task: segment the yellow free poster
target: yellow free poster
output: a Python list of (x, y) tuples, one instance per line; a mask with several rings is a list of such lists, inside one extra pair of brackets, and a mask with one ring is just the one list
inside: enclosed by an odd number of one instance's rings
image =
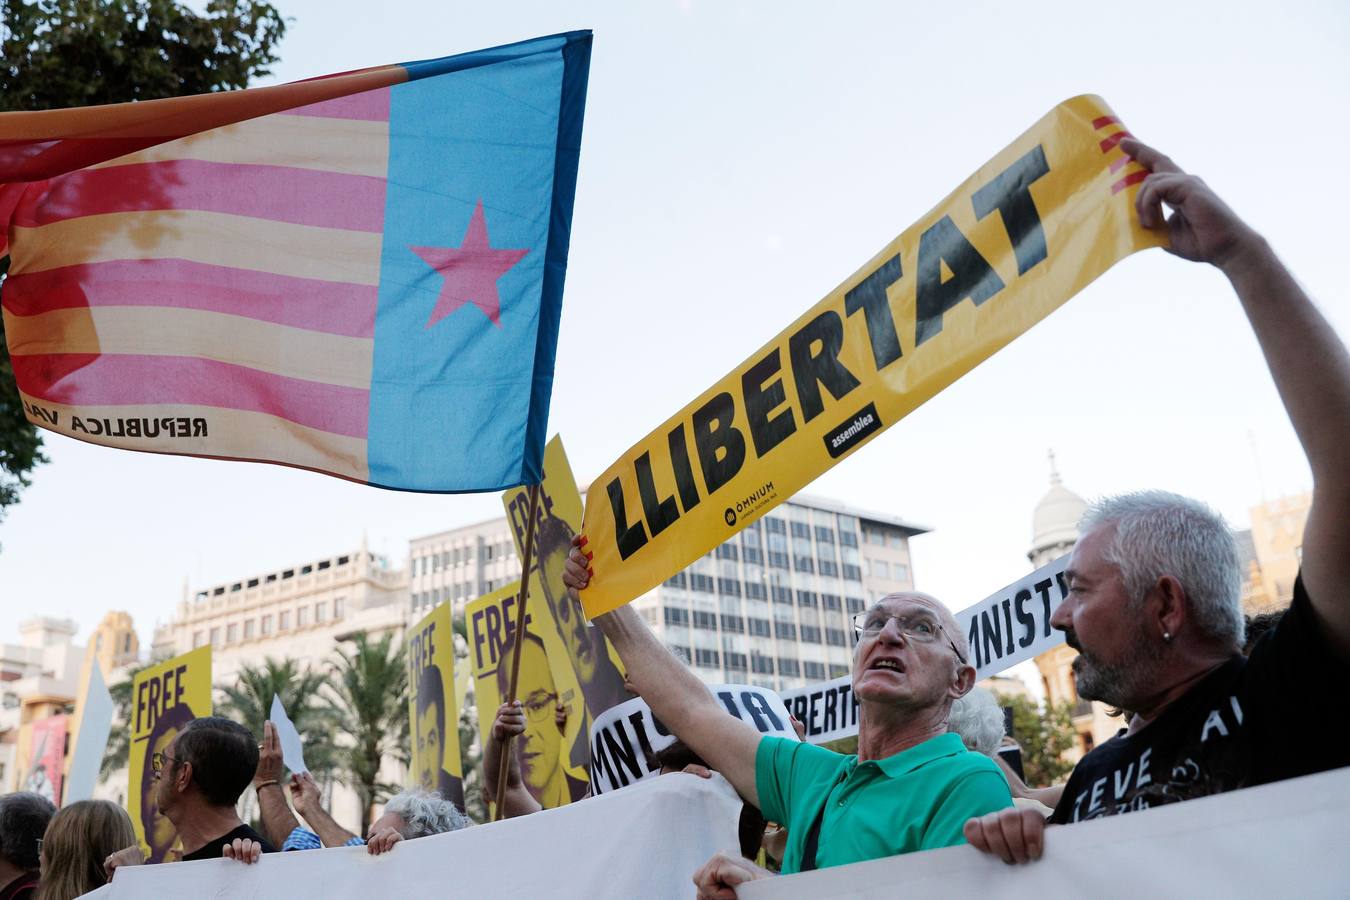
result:
[[(585, 746), (589, 736), (581, 732), (581, 706), (574, 678), (564, 687), (560, 687), (555, 673), (561, 667), (570, 675), (570, 666), (556, 666), (540, 633), (553, 629), (546, 619), (542, 622), (534, 613), (545, 604), (529, 599), (517, 692), (526, 714), (526, 731), (512, 743), (526, 788), (546, 808), (554, 808), (581, 798), (588, 788), (587, 771), (570, 763), (571, 749), (579, 742)], [(473, 674), (481, 742), (486, 749), (494, 717), (509, 684), (519, 589), (519, 581), (468, 603), (466, 610), (469, 639), (469, 662)], [(567, 711), (566, 725), (560, 729), (555, 711), (560, 701)]]
[[(556, 435), (545, 448), (543, 475), (537, 509), (529, 594), (532, 612), (539, 610), (536, 622), (550, 621), (582, 691), (587, 719), (580, 732), (584, 737), (590, 733), (590, 722), (610, 708), (631, 698), (625, 689), (621, 663), (601, 631), (587, 620), (580, 605), (570, 595), (561, 579), (573, 536), (580, 531), (582, 520), (582, 499), (560, 437)], [(519, 555), (523, 559), (529, 507), (528, 488), (505, 491), (503, 501)], [(583, 740), (586, 756), (583, 768), (589, 769), (589, 744)], [(546, 610), (535, 607), (535, 597), (546, 602)]]
[(581, 596), (590, 618), (629, 602), (704, 554), (799, 490), (877, 433), (898, 421), (1053, 311), (1121, 258), (1166, 240), (1139, 227), (1132, 203), (1145, 172), (1117, 147), (1126, 130), (1100, 97), (1080, 95), (1057, 106), (789, 327), (623, 455), (591, 487), (583, 524), (596, 576)]
[[(212, 715), (211, 676), (211, 646), (207, 645), (138, 672), (132, 681), (131, 736), (128, 764), (129, 777), (127, 807), (138, 839), (149, 862), (164, 862), (177, 843), (177, 834), (172, 823), (157, 811), (155, 771), (156, 755), (165, 753), (180, 731), (194, 719)], [(160, 757), (161, 765), (168, 766), (173, 763)]]
[(436, 791), (464, 811), (463, 776), (458, 732), (459, 712), (454, 672), (455, 651), (451, 608), (447, 602), (437, 606), (409, 631), (406, 644), (409, 693), (409, 720), (411, 733), (412, 773), (418, 785), (429, 791)]

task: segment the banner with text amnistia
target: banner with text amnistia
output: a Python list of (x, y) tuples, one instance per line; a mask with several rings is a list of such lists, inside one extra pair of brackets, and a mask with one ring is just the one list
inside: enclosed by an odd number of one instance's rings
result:
[(406, 642), (406, 655), (409, 673), (409, 721), (411, 733), (412, 776), (423, 789), (437, 792), (464, 811), (463, 778), (458, 726), (459, 721), (454, 668), (455, 655), (452, 613), (449, 603), (440, 603), (409, 631)]
[(1117, 147), (1125, 129), (1098, 96), (1079, 96), (1056, 107), (788, 328), (623, 455), (590, 488), (584, 522), (597, 578), (581, 596), (590, 617), (634, 600), (803, 487), (877, 433), (898, 421), (1061, 305), (1121, 258), (1166, 240), (1141, 228), (1133, 211), (1134, 196), (1145, 172)]
[(129, 781), (126, 807), (148, 862), (165, 862), (178, 841), (174, 825), (159, 812), (156, 800), (155, 766), (171, 767), (173, 761), (164, 756), (175, 738), (193, 719), (211, 715), (213, 710), (211, 688), (211, 648), (209, 644), (137, 672), (133, 680), (130, 723), (131, 737), (128, 764)]
[[(976, 667), (977, 679), (984, 679), (1038, 655), (1064, 642), (1064, 633), (1051, 628), (1050, 618), (1068, 593), (1066, 572), (1071, 554), (1066, 554), (956, 614), (955, 618), (970, 646), (970, 662)], [(781, 697), (791, 713), (805, 725), (806, 740), (812, 743), (824, 743), (858, 734), (858, 702), (852, 691), (852, 673), (832, 680), (781, 692)]]
[[(586, 766), (573, 763), (574, 756), (588, 760), (587, 747), (573, 750), (578, 741), (584, 745), (588, 735), (579, 729), (584, 719), (579, 689), (554, 630), (546, 604), (532, 595), (528, 601), (517, 693), (526, 714), (525, 731), (513, 743), (526, 789), (544, 808), (551, 809), (583, 798), (589, 785)], [(509, 686), (520, 588), (519, 580), (467, 604), (465, 611), (469, 641), (469, 661), (473, 674), (481, 744), (486, 747), (492, 724)]]

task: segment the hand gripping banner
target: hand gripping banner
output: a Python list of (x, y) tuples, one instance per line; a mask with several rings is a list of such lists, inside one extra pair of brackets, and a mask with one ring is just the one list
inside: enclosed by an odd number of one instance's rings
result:
[(583, 522), (597, 575), (582, 597), (588, 616), (604, 613), (638, 597), (783, 501), (891, 424), (902, 418), (1035, 324), (1124, 257), (1166, 240), (1141, 228), (1133, 211), (1134, 194), (1147, 173), (1118, 149), (1126, 130), (1099, 97), (1080, 95), (1056, 107), (794, 323), (622, 456), (592, 484)]

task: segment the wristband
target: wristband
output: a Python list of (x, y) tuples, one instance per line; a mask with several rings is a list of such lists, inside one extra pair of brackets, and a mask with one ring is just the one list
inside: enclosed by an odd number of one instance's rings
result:
[(273, 779), (262, 782), (255, 786), (255, 791), (261, 791), (262, 788), (274, 785), (280, 787), (279, 780)]

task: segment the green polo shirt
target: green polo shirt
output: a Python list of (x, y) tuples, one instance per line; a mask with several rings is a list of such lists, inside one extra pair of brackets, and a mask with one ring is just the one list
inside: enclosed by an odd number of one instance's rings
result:
[(963, 824), (970, 818), (1013, 806), (1008, 784), (997, 765), (986, 756), (966, 750), (959, 735), (948, 732), (885, 759), (859, 763), (856, 756), (847, 756), (806, 743), (777, 737), (762, 737), (757, 749), (756, 782), (761, 809), (766, 819), (788, 827), (788, 838), (781, 872), (788, 874), (800, 871), (805, 839), (816, 814), (825, 806), (815, 861), (819, 868), (964, 843)]

